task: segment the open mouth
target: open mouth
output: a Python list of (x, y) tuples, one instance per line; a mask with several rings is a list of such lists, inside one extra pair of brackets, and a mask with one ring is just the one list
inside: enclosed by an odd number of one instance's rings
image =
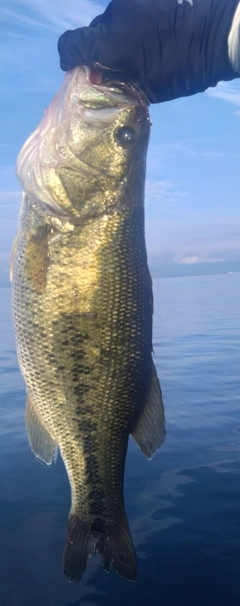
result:
[(101, 68), (91, 69), (84, 66), (86, 73), (87, 80), (97, 88), (102, 91), (107, 89), (112, 94), (123, 94), (134, 99), (143, 111), (149, 122), (148, 108), (149, 104), (148, 98), (144, 92), (122, 72), (113, 71), (109, 69), (99, 69)]

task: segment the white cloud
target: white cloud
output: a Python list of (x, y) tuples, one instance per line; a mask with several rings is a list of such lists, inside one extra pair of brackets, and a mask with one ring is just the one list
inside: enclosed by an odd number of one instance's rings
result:
[(180, 258), (177, 256), (174, 260), (179, 264), (191, 265), (192, 264), (201, 263), (202, 261), (203, 260), (196, 256), (189, 256), (181, 258)]
[(177, 255), (177, 257), (173, 259), (177, 264), (182, 264), (187, 265), (203, 263), (215, 263), (222, 262), (226, 259), (222, 258), (213, 257), (205, 258), (200, 258), (196, 256), (192, 256), (180, 257), (180, 259)]
[(88, 25), (95, 16), (104, 11), (104, 5), (89, 0), (43, 0), (13, 0), (9, 6), (8, 0), (4, 0), (1, 4), (1, 33), (0, 94), (15, 93), (19, 91), (45, 91), (53, 94), (60, 87), (63, 74), (59, 68), (59, 59), (57, 49), (57, 39), (66, 30)]
[(146, 218), (146, 237), (148, 252), (150, 258), (157, 258), (161, 261), (172, 261), (188, 265), (196, 263), (211, 262), (217, 263), (226, 260), (240, 260), (240, 220), (238, 216), (228, 217), (219, 217), (212, 213), (205, 211), (189, 211), (185, 209), (180, 211), (172, 212), (172, 217), (156, 218)]
[(232, 83), (221, 82), (217, 87), (213, 88), (209, 88), (207, 91), (207, 95), (225, 101), (234, 105), (240, 108), (240, 87), (239, 82), (235, 81)]
[[(147, 168), (149, 173), (154, 172), (157, 170), (159, 171), (159, 167), (167, 164), (172, 161), (173, 156), (174, 156), (176, 163), (182, 166), (182, 162), (186, 161), (186, 165), (188, 163), (190, 158), (194, 158), (196, 154), (190, 141), (187, 142), (183, 141), (175, 141), (167, 142), (165, 141), (161, 144), (151, 144), (149, 148), (147, 164)], [(159, 125), (157, 120), (154, 125), (155, 131)]]
[(146, 183), (146, 188), (145, 190), (147, 199), (150, 200), (155, 200), (160, 198), (172, 189), (174, 184), (170, 181), (159, 181), (147, 180)]
[(161, 181), (147, 180), (145, 190), (145, 201), (147, 205), (157, 205), (161, 204), (161, 208), (164, 206), (170, 207), (176, 205), (178, 201), (188, 194), (182, 190), (182, 185), (177, 182), (165, 181)]
[(165, 180), (167, 181), (158, 180), (160, 181), (146, 180), (145, 197), (146, 216), (164, 216), (169, 213), (180, 212), (180, 209), (184, 203), (189, 197), (189, 192), (184, 188), (184, 184), (180, 180), (172, 181)]
[(1, 8), (1, 18), (5, 23), (13, 25), (24, 26), (32, 30), (45, 31), (49, 29), (56, 32), (61, 33), (67, 29), (71, 29), (87, 25), (93, 18), (104, 10), (102, 5), (90, 0), (55, 0), (34, 0), (34, 4), (32, 0), (19, 0), (16, 2), (12, 2), (10, 9), (6, 1)]

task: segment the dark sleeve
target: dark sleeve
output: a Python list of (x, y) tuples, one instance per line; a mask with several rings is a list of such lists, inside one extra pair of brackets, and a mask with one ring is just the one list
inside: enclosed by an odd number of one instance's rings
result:
[(112, 0), (105, 12), (94, 20), (89, 27), (66, 32), (59, 39), (59, 50), (62, 69), (69, 69), (75, 65), (84, 63), (92, 67), (97, 63), (107, 68), (122, 71), (145, 91), (151, 102), (160, 102), (205, 91), (209, 86), (214, 86), (221, 80), (229, 80), (238, 77), (231, 67), (228, 55), (228, 36), (235, 11), (239, 0)]
[[(209, 87), (214, 87), (220, 80), (230, 80), (237, 77), (230, 64), (228, 53), (228, 36), (235, 11), (239, 0), (191, 0), (184, 0), (180, 3), (169, 0), (165, 0), (165, 5), (175, 5), (168, 22), (165, 31), (160, 31), (161, 47), (161, 65), (159, 70), (160, 76), (159, 82), (154, 88), (154, 93), (158, 99), (163, 101), (204, 91)], [(168, 36), (167, 31), (171, 31), (172, 35)], [(160, 27), (163, 22), (160, 17)]]

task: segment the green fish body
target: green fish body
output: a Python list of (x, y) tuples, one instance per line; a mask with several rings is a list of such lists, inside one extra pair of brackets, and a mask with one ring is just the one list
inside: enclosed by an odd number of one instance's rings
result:
[(58, 446), (70, 480), (72, 501), (68, 524), (68, 539), (64, 554), (64, 570), (69, 579), (80, 579), (91, 555), (100, 552), (107, 572), (111, 565), (124, 577), (134, 580), (137, 574), (136, 558), (125, 512), (123, 490), (124, 470), (129, 434), (133, 436), (146, 456), (151, 457), (164, 440), (164, 415), (160, 388), (152, 358), (152, 286), (147, 264), (144, 230), (144, 194), (146, 154), (149, 132), (149, 121), (146, 106), (140, 97), (112, 86), (91, 85), (87, 68), (78, 67), (67, 74), (62, 88), (46, 113), (41, 124), (21, 150), (18, 162), (18, 172), (24, 190), (12, 264), (13, 286), (13, 314), (19, 363), (27, 388), (27, 404), (26, 419), (30, 444), (37, 457), (50, 464)]

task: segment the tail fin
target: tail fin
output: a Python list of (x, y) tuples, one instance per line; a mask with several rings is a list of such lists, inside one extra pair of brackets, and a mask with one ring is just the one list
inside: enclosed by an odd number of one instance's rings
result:
[(64, 572), (70, 581), (75, 580), (79, 582), (85, 570), (89, 559), (98, 552), (102, 554), (102, 564), (108, 573), (112, 563), (116, 571), (122, 576), (129, 580), (135, 581), (137, 575), (137, 562), (133, 544), (127, 520), (126, 517), (118, 527), (111, 528), (107, 524), (104, 532), (97, 532), (92, 529), (94, 525), (82, 520), (75, 515), (71, 515), (69, 519), (68, 529), (69, 533), (68, 540), (64, 552)]
[(99, 549), (100, 553), (102, 553), (102, 562), (106, 571), (108, 572), (112, 563), (115, 570), (122, 576), (132, 581), (136, 580), (137, 576), (137, 564), (135, 552), (128, 524), (126, 517), (123, 522), (116, 532), (108, 535), (106, 534), (103, 540), (103, 549)]

